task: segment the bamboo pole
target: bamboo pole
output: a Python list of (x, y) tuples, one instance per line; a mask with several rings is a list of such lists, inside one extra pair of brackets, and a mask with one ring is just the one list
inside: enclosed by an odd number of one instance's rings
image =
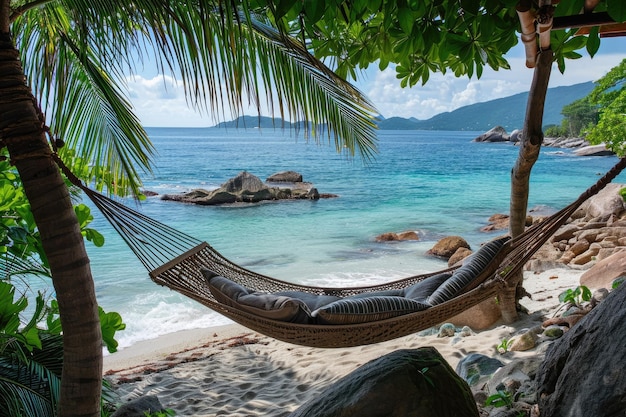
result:
[(553, 19), (554, 9), (552, 5), (550, 0), (545, 0), (547, 1), (540, 2), (540, 7), (539, 12), (537, 16), (537, 29), (539, 36), (539, 43), (541, 50), (546, 50), (550, 48), (550, 34), (552, 27), (553, 23)]
[(521, 28), (521, 39), (525, 47), (526, 65), (529, 68), (535, 68), (538, 50), (536, 38), (535, 17), (529, 6), (523, 5), (520, 3), (516, 8)]

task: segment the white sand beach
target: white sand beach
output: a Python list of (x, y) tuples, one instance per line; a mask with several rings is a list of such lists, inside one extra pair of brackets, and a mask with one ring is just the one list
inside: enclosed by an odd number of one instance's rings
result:
[[(525, 271), (525, 287), (533, 299), (524, 298), (521, 303), (530, 312), (512, 325), (497, 324), (488, 329), (462, 337), (439, 337), (435, 334), (427, 335), (416, 334), (379, 344), (351, 348), (323, 349), (298, 346), (274, 340), (235, 324), (214, 328), (183, 331), (139, 343), (104, 358), (104, 373), (124, 400), (151, 394), (157, 395), (164, 407), (173, 409), (178, 416), (281, 416), (289, 414), (336, 380), (368, 361), (398, 349), (434, 346), (454, 368), (464, 356), (474, 352), (495, 356), (495, 347), (505, 338), (509, 339), (523, 330), (540, 324), (546, 318), (550, 318), (560, 305), (558, 295), (565, 290), (578, 286), (581, 271), (562, 268), (537, 273)], [(544, 348), (540, 345), (529, 351), (508, 353), (498, 359), (505, 362), (519, 357), (538, 354)]]

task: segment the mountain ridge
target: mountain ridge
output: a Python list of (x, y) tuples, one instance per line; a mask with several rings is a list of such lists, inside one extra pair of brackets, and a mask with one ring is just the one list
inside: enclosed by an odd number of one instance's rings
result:
[[(413, 130), (468, 131), (486, 131), (496, 126), (501, 126), (508, 131), (522, 128), (525, 114), (528, 91), (510, 96), (464, 106), (449, 112), (444, 112), (424, 120), (419, 120), (413, 117), (405, 118), (395, 116), (387, 118), (382, 117), (377, 124), (380, 130)], [(583, 83), (549, 88), (547, 92), (544, 113), (543, 126), (560, 125), (562, 119), (561, 110), (566, 105), (589, 94), (594, 87), (594, 83), (590, 81)], [(234, 120), (220, 123), (213, 127), (224, 128), (294, 128), (304, 128), (304, 122), (292, 123), (281, 119), (262, 116), (242, 116)]]

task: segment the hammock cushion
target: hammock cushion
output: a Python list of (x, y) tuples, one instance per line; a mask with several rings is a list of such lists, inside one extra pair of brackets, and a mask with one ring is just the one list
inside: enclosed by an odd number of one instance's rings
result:
[(401, 297), (393, 296), (372, 296), (364, 298), (354, 298), (350, 297), (334, 302), (315, 311), (312, 314), (318, 324), (355, 324), (382, 320), (427, 309), (431, 307), (429, 304)]
[(296, 298), (268, 293), (252, 292), (248, 289), (224, 277), (215, 275), (212, 271), (204, 269), (201, 271), (207, 278), (209, 289), (215, 298), (222, 304), (263, 317), (275, 320), (288, 322), (301, 323), (305, 324), (311, 322), (311, 313), (306, 303), (301, 300)]
[(276, 295), (289, 297), (298, 299), (302, 301), (306, 304), (310, 311), (313, 311), (325, 305), (329, 304), (333, 302), (341, 299), (341, 297), (328, 295), (320, 295), (299, 291), (284, 291), (273, 293)]
[(437, 305), (450, 300), (461, 294), (464, 288), (484, 270), (498, 253), (503, 246), (509, 239), (509, 236), (491, 241), (483, 245), (478, 251), (467, 258), (461, 267), (454, 271), (451, 277), (440, 285), (428, 298), (428, 302), (433, 305)]
[(404, 297), (404, 289), (389, 289), (391, 290), (386, 290), (367, 292), (351, 295), (349, 299), (367, 298), (375, 296), (379, 296), (383, 297), (387, 296)]
[(452, 276), (452, 272), (446, 272), (431, 276), (413, 285), (402, 290), (402, 294), (407, 298), (418, 301), (427, 302), (429, 296), (445, 281)]

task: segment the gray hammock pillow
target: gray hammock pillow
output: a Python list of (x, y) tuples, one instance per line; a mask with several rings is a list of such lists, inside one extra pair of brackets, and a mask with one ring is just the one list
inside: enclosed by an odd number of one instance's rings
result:
[(498, 253), (509, 238), (505, 237), (491, 241), (483, 245), (478, 251), (467, 258), (462, 266), (455, 271), (450, 278), (441, 284), (428, 299), (429, 303), (434, 306), (450, 300), (461, 294), (464, 288), (482, 272)]
[(444, 272), (429, 277), (403, 290), (403, 295), (407, 298), (417, 300), (415, 301), (427, 302), (429, 296), (445, 281), (452, 276), (452, 272)]
[(382, 320), (407, 314), (427, 309), (431, 305), (402, 297), (392, 296), (372, 296), (374, 297), (354, 298), (347, 298), (334, 302), (312, 312), (312, 315), (318, 324), (355, 324)]
[(309, 324), (311, 320), (311, 314), (309, 309), (303, 301), (296, 298), (268, 293), (252, 292), (248, 289), (224, 277), (215, 275), (213, 272), (207, 269), (202, 269), (203, 274), (207, 280), (209, 289), (218, 302), (252, 314), (257, 316), (280, 321)]

